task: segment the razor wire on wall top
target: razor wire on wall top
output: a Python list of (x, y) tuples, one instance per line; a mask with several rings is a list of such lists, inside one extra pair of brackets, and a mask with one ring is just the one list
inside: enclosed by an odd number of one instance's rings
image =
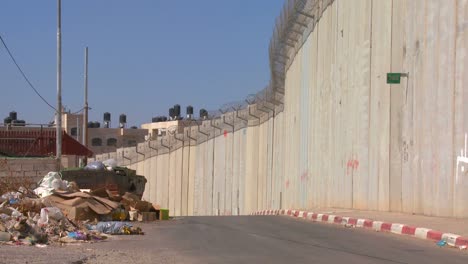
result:
[(269, 47), (271, 78), (270, 85), (272, 90), (284, 95), (285, 83), (285, 74), (295, 56), (307, 38), (314, 29), (322, 14), (325, 9), (335, 1), (333, 0), (287, 0), (282, 10), (280, 15), (276, 20), (275, 25)]
[(169, 130), (168, 134), (157, 139), (138, 144), (137, 146), (119, 149), (115, 152), (96, 155), (96, 160), (103, 160), (114, 157), (121, 165), (128, 165), (156, 155), (169, 153), (183, 147), (197, 145), (212, 139), (225, 133), (231, 133), (246, 127), (259, 125), (274, 117), (278, 113), (283, 111), (284, 107), (285, 78), (286, 72), (297, 53), (315, 27), (323, 12), (335, 0), (286, 0), (280, 15), (276, 19), (269, 47), (269, 51), (271, 78), (270, 83), (263, 89), (255, 94), (250, 94), (243, 100), (227, 103), (216, 109), (208, 111), (208, 119), (192, 119), (180, 120), (179, 125), (183, 126), (183, 133), (178, 129)]

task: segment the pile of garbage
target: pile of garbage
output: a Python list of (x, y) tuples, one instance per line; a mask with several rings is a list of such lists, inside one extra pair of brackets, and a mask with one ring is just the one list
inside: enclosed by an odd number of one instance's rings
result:
[[(101, 241), (107, 239), (109, 235), (123, 235), (144, 234), (140, 227), (135, 227), (127, 220), (137, 220), (144, 221), (155, 220), (156, 211), (159, 207), (148, 202), (142, 201), (135, 195), (128, 193), (122, 196), (113, 194), (105, 189), (99, 189), (88, 192), (82, 192), (75, 182), (69, 182), (62, 180), (60, 174), (56, 172), (50, 172), (38, 183), (38, 187), (33, 190), (21, 187), (16, 191), (4, 193), (0, 198), (0, 244), (21, 245), (35, 245), (41, 247), (52, 244)], [(147, 214), (154, 215), (154, 219), (144, 219)]]

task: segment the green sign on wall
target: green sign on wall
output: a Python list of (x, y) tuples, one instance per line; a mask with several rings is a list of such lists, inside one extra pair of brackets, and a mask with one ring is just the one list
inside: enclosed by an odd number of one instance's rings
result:
[(400, 73), (387, 73), (387, 84), (400, 84), (402, 74)]

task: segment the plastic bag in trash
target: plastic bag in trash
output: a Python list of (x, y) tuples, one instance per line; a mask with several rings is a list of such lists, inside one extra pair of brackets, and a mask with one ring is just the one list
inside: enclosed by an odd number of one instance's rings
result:
[(12, 217), (19, 217), (23, 216), (23, 214), (14, 208), (10, 207), (7, 208), (10, 209), (12, 211), (11, 216)]
[(86, 165), (84, 169), (87, 170), (103, 170), (105, 169), (105, 165), (102, 162), (98, 161), (93, 161), (95, 162), (91, 162)]
[(131, 223), (125, 222), (111, 221), (109, 222), (99, 222), (95, 225), (87, 225), (86, 227), (90, 230), (96, 231), (108, 234), (124, 234), (124, 227), (132, 227)]
[(58, 221), (62, 219), (64, 216), (60, 209), (56, 207), (46, 207), (41, 209), (40, 217), (38, 221), (37, 222), (39, 226), (43, 226), (48, 224), (50, 218)]
[(38, 183), (39, 186), (42, 186), (51, 188), (52, 186), (52, 182), (56, 179), (62, 180), (61, 179), (61, 177), (59, 173), (57, 172), (50, 172), (42, 178)]
[(2, 200), (6, 200), (10, 203), (8, 204), (15, 204), (19, 202), (21, 198), (22, 194), (23, 193), (17, 192), (7, 192), (1, 196)]
[(76, 232), (70, 232), (68, 233), (68, 237), (72, 238), (76, 240), (88, 240), (87, 235), (85, 233), (78, 231)]
[(38, 182), (39, 187), (37, 187), (34, 191), (35, 195), (36, 193), (40, 198), (48, 196), (52, 194), (53, 190), (67, 190), (67, 186), (68, 182), (62, 180), (60, 174), (56, 172), (50, 172), (45, 176), (44, 176), (42, 180)]
[(114, 159), (110, 159), (106, 160), (102, 162), (108, 170), (114, 170), (117, 166), (117, 161)]

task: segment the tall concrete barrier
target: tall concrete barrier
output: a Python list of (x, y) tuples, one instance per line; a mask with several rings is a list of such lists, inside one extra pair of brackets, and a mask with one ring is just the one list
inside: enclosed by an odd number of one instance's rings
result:
[[(130, 166), (149, 180), (143, 198), (170, 209), (170, 215), (229, 215), (246, 214), (263, 209), (333, 207), (400, 212), (451, 217), (468, 217), (468, 135), (468, 64), (467, 1), (381, 0), (288, 0), (282, 14), (278, 19), (270, 47), (272, 79), (269, 87), (246, 101), (248, 105), (234, 106), (207, 120), (191, 120), (184, 133), (167, 135), (154, 141), (146, 142), (132, 148), (119, 149), (114, 153), (99, 155), (95, 159), (115, 158), (121, 165)], [(407, 73), (398, 84), (387, 84), (387, 73)]]

